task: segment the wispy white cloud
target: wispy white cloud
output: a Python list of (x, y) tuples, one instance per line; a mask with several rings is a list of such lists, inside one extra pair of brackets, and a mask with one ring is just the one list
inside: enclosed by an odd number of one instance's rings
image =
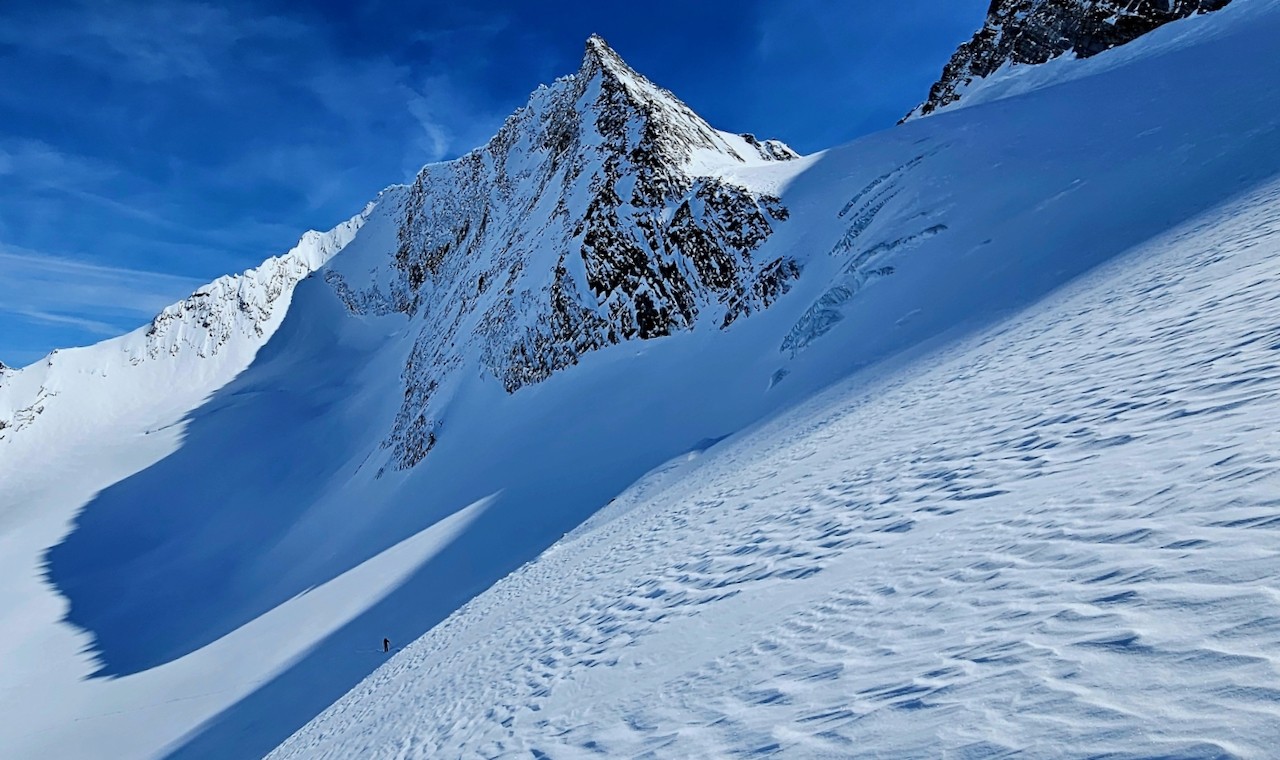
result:
[(58, 345), (76, 330), (95, 337), (139, 323), (210, 278), (254, 265), (292, 245), (303, 230), (345, 220), (385, 185), (405, 180), (425, 163), (451, 157), (488, 139), (513, 104), (491, 103), (483, 90), (466, 85), (489, 65), (471, 46), (501, 32), (504, 22), (484, 13), (484, 28), (458, 27), (402, 36), (398, 50), (355, 44), (320, 16), (281, 17), (199, 0), (138, 3), (113, 0), (71, 0), (7, 9), (0, 27), (0, 45), (25, 73), (0, 88), (0, 112), (8, 123), (0, 132), (0, 354)]
[(110, 2), (80, 2), (36, 18), (17, 16), (0, 25), (0, 43), (74, 60), (86, 66), (145, 83), (173, 80), (210, 80), (218, 77), (222, 58), (231, 54), (233, 47), (241, 42), (283, 40), (300, 33), (300, 26), (283, 17), (239, 15), (217, 5), (191, 1), (141, 4)]
[(406, 171), (414, 174), (424, 164), (456, 156), (484, 144), (494, 135), (504, 119), (513, 108), (513, 104), (481, 104), (449, 75), (433, 74), (424, 77), (408, 90), (408, 109), (418, 127), (418, 132), (410, 144), (406, 157)]
[(23, 366), (37, 360), (54, 348), (84, 345), (127, 332), (145, 323), (165, 306), (186, 297), (201, 284), (198, 280), (135, 268), (105, 266), (0, 244), (0, 359), (12, 366)]
[(21, 138), (0, 139), (0, 176), (17, 176), (36, 186), (53, 188), (69, 186), (92, 184), (109, 180), (118, 174), (117, 170), (103, 162), (63, 151), (41, 140)]
[(20, 310), (13, 313), (32, 322), (50, 325), (64, 325), (76, 328), (90, 334), (106, 338), (120, 334), (121, 328), (117, 325), (90, 318), (31, 310)]
[(192, 292), (202, 283), (195, 279), (163, 273), (123, 267), (106, 266), (14, 247), (0, 245), (0, 311), (43, 320), (101, 326), (109, 324), (108, 318), (146, 318)]
[(441, 97), (440, 91), (429, 82), (425, 92), (411, 92), (408, 102), (408, 108), (421, 130), (415, 142), (421, 153), (422, 160), (426, 162), (434, 162), (445, 158), (449, 153), (452, 138), (449, 130), (438, 114)]

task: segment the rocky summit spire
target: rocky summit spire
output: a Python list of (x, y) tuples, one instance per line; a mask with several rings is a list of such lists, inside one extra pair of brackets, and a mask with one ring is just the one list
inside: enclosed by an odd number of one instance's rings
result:
[(1165, 24), (1194, 14), (1220, 10), (1232, 0), (992, 0), (984, 26), (971, 39), (960, 47), (946, 65), (939, 80), (931, 88), (928, 99), (902, 120), (925, 115), (961, 99), (963, 91), (975, 80), (987, 77), (1006, 64), (1040, 64), (1067, 53), (1086, 58), (1132, 41)]
[(579, 72), (588, 76), (598, 71), (608, 71), (613, 73), (635, 77), (640, 77), (603, 38), (597, 34), (592, 34), (586, 41), (583, 61)]

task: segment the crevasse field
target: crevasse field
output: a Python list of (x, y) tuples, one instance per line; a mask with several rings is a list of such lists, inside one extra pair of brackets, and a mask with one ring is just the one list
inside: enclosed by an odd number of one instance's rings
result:
[[(480, 375), (460, 380), (439, 445), (418, 468), (379, 476), (371, 466), (403, 393), (399, 377), (413, 340), (400, 315), (352, 316), (320, 275), (283, 289), (272, 273), (293, 265), (357, 275), (394, 250), (393, 212), (377, 202), (334, 232), (306, 237), (291, 257), (222, 287), (260, 308), (250, 329), (214, 354), (179, 347), (151, 356), (143, 332), (67, 352), (3, 378), (0, 406), (13, 423), (0, 438), (0, 753), (12, 757), (325, 757), (414, 758), (461, 757), (1272, 757), (1280, 743), (1280, 83), (1280, 1), (1237, 0), (1223, 11), (1174, 23), (1109, 54), (1002, 72), (967, 94), (960, 107), (794, 162), (700, 167), (781, 198), (792, 215), (760, 252), (796, 256), (804, 274), (778, 303), (732, 327), (604, 348), (543, 383), (510, 394)], [(389, 659), (378, 650), (385, 635), (399, 646)]]

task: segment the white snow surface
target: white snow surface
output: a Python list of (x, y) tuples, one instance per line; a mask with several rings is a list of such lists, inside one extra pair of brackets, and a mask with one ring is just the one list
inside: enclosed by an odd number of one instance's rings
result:
[[(723, 331), (712, 323), (663, 339), (616, 344), (511, 395), (462, 350), (439, 443), (416, 468), (377, 475), (419, 327), (401, 313), (352, 313), (315, 268), (376, 281), (396, 247), (398, 187), (334, 232), (303, 238), (306, 254), (206, 288), (144, 330), (0, 376), (0, 755), (19, 758), (242, 757), (284, 757), (891, 756), (1267, 757), (1280, 738), (1280, 542), (1276, 542), (1280, 400), (1280, 84), (1274, 74), (1280, 2), (1237, 0), (1227, 9), (1094, 58), (1051, 86), (925, 119), (798, 161), (717, 163), (695, 154), (698, 169), (780, 197), (791, 214), (756, 255), (794, 257), (803, 269), (790, 294)], [(383, 636), (406, 648), (379, 669)]]
[(978, 337), (869, 381), (846, 383), (702, 456), (682, 458), (619, 495), (612, 513), (563, 539), (401, 653), (271, 755), (276, 758), (885, 756), (1268, 757), (1280, 741), (1280, 461), (1280, 190), (1279, 181), (1147, 243), (1116, 264)]

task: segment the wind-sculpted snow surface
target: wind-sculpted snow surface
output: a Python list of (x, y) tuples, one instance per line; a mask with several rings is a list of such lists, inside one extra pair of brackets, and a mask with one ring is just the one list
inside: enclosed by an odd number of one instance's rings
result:
[(1267, 757), (1280, 740), (1280, 455), (1280, 326), (1259, 316), (1280, 314), (1280, 184), (1276, 184), (1165, 235), (1066, 292), (925, 365), (913, 365), (874, 384), (851, 383), (688, 464), (674, 466), (618, 497), (613, 518), (593, 521), (471, 603), (382, 669), (283, 746), (275, 758), (884, 756)]

